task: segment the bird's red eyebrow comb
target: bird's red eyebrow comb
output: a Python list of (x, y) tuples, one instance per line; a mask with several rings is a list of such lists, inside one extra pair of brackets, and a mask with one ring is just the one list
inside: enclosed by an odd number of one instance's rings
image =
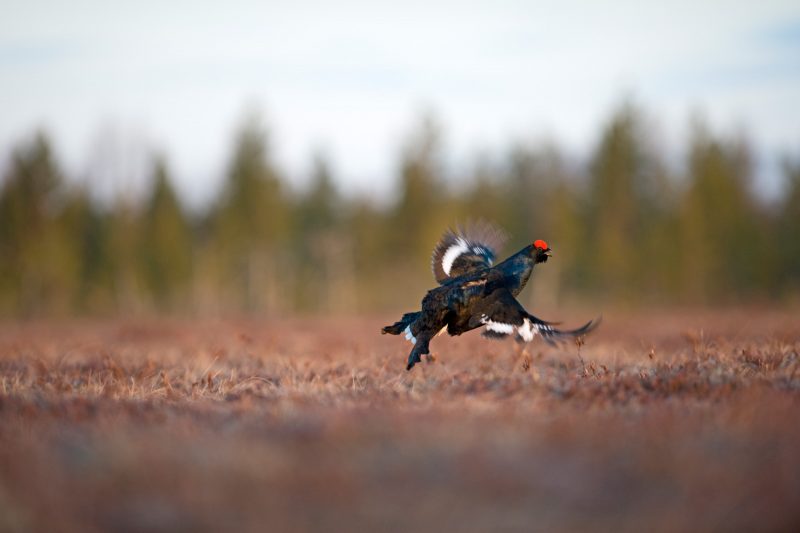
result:
[(547, 244), (544, 240), (539, 239), (533, 242), (533, 244), (535, 248), (547, 249), (549, 248)]

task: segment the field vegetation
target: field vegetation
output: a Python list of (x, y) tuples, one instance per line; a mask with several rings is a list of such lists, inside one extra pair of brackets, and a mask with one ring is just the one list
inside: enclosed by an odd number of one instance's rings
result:
[(749, 309), (736, 311), (610, 314), (584, 345), (551, 349), (539, 341), (522, 350), (512, 342), (491, 342), (475, 334), (434, 340), (435, 359), (405, 373), (406, 342), (379, 335), (379, 327), (393, 318), (195, 321), (173, 320), (43, 320), (0, 324), (0, 531), (317, 531), (479, 531), (584, 530), (627, 531), (796, 530), (800, 521), (800, 325), (791, 313)]

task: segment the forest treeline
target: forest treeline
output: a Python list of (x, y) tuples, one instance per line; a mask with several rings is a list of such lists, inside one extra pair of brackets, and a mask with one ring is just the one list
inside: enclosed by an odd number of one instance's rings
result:
[(278, 316), (301, 312), (349, 313), (399, 309), (417, 303), (424, 289), (434, 285), (429, 266), (430, 252), (443, 230), (459, 221), (482, 218), (496, 222), (512, 236), (505, 253), (541, 237), (556, 251), (553, 260), (538, 272), (532, 294), (549, 304), (584, 301), (631, 305), (674, 304), (724, 304), (754, 301), (791, 302), (800, 295), (800, 159), (785, 159), (780, 198), (767, 202), (755, 193), (754, 153), (742, 135), (717, 135), (699, 121), (693, 124), (682, 164), (671, 166), (649, 136), (643, 111), (630, 103), (618, 107), (605, 125), (588, 161), (570, 161), (554, 146), (519, 144), (500, 154), (478, 158), (461, 176), (445, 168), (440, 131), (431, 120), (422, 120), (399, 152), (395, 201), (387, 205), (341, 195), (325, 158), (315, 158), (309, 187), (301, 193), (292, 190), (272, 160), (266, 130), (251, 116), (237, 132), (222, 187), (216, 199), (202, 213), (188, 213), (174, 189), (166, 158), (153, 156), (149, 191), (140, 200), (120, 196), (114, 203), (100, 202), (77, 180), (66, 180), (47, 134), (37, 133), (14, 148), (0, 183), (0, 313), (6, 316), (141, 313), (254, 313)]

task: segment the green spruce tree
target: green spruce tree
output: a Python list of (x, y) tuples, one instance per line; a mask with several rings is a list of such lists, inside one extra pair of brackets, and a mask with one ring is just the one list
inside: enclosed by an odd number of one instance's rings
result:
[(48, 137), (41, 132), (14, 150), (0, 193), (0, 293), (4, 308), (8, 311), (25, 315), (68, 311), (79, 266), (74, 245), (58, 220), (63, 210), (64, 181)]
[(163, 158), (158, 158), (154, 161), (151, 194), (146, 203), (143, 215), (140, 246), (143, 275), (148, 291), (156, 307), (161, 310), (174, 310), (180, 307), (185, 307), (192, 273), (192, 237), (188, 222), (173, 188), (166, 163)]
[(233, 153), (220, 200), (213, 215), (213, 244), (217, 275), (217, 287), (226, 307), (248, 311), (276, 313), (291, 310), (292, 303), (289, 295), (294, 282), (287, 254), (287, 243), (290, 211), (277, 173), (269, 157), (266, 133), (257, 115), (249, 115), (236, 136)]

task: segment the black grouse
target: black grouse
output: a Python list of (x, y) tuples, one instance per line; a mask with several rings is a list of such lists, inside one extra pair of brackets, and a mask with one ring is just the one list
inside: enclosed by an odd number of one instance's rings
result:
[(414, 344), (408, 358), (407, 371), (421, 360), (421, 356), (429, 353), (429, 344), (432, 338), (446, 329), (449, 335), (457, 335), (484, 326), (482, 336), (496, 340), (513, 336), (520, 342), (530, 342), (537, 333), (550, 344), (585, 335), (596, 327), (600, 320), (590, 321), (581, 327), (573, 330), (563, 331), (527, 312), (516, 298), (525, 286), (536, 264), (546, 262), (552, 253), (545, 240), (537, 240), (493, 267), (496, 252), (505, 240), (504, 232), (485, 222), (480, 222), (464, 229), (448, 230), (442, 237), (432, 253), (432, 268), (439, 286), (429, 291), (422, 300), (421, 311), (404, 314), (401, 320), (382, 329), (382, 333), (397, 335), (402, 333)]

